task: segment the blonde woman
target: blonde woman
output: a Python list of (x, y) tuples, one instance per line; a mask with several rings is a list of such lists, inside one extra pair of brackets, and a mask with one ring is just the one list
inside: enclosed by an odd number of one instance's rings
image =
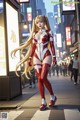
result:
[[(55, 52), (53, 37), (52, 33), (51, 33), (49, 24), (48, 19), (46, 16), (40, 16), (42, 15), (38, 16), (33, 20), (32, 30), (29, 38), (24, 45), (21, 46), (12, 51), (11, 55), (12, 55), (16, 56), (15, 55), (18, 50), (23, 50), (28, 47), (28, 51), (25, 56), (20, 62), (20, 63), (17, 64), (16, 69), (16, 73), (17, 75), (17, 70), (20, 65), (26, 62), (25, 66), (24, 73), (26, 76), (27, 77), (28, 77), (28, 73), (30, 73), (30, 72), (33, 68), (34, 67), (38, 80), (38, 86), (40, 93), (42, 101), (40, 108), (40, 110), (45, 110), (47, 107), (47, 105), (45, 97), (45, 87), (47, 88), (50, 94), (50, 100), (49, 107), (53, 107), (57, 99), (55, 95), (54, 97), (54, 92), (53, 92), (51, 84), (48, 80), (47, 77), (52, 61), (52, 54), (54, 57), (53, 63), (54, 62), (56, 61)], [(50, 51), (51, 48), (51, 53)]]

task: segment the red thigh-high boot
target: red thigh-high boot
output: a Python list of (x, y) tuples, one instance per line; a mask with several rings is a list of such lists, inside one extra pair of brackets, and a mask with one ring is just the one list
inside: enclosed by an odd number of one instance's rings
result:
[(45, 90), (43, 82), (41, 79), (41, 69), (40, 67), (38, 71), (36, 70), (35, 69), (38, 79), (38, 86), (42, 100), (42, 103), (40, 107), (40, 110), (44, 110), (48, 107), (47, 106), (45, 98)]
[(49, 106), (52, 107), (55, 103), (57, 99), (55, 95), (54, 97), (54, 95), (51, 84), (47, 78), (48, 73), (50, 66), (49, 64), (43, 64), (41, 74), (41, 79), (48, 90), (50, 94), (50, 101)]

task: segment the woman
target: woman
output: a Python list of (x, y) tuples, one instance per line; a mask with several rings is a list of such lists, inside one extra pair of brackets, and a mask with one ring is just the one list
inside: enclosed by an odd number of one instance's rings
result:
[(51, 53), (49, 49), (51, 49), (52, 53), (52, 54), (54, 57), (53, 63), (54, 62), (56, 62), (55, 51), (54, 47), (53, 36), (50, 30), (49, 21), (48, 23), (48, 18), (45, 16), (37, 16), (33, 21), (32, 30), (29, 38), (24, 45), (19, 47), (14, 50), (13, 50), (11, 54), (15, 55), (17, 51), (18, 50), (22, 50), (28, 47), (29, 47), (28, 51), (25, 56), (16, 67), (16, 73), (17, 75), (17, 70), (19, 66), (25, 62), (26, 62), (24, 73), (26, 76), (27, 77), (28, 77), (28, 73), (30, 73), (30, 72), (33, 68), (34, 67), (38, 80), (38, 86), (42, 100), (42, 103), (40, 107), (40, 110), (45, 110), (47, 107), (47, 102), (46, 104), (44, 85), (47, 88), (50, 94), (50, 100), (49, 107), (55, 106), (54, 105), (55, 103), (57, 98), (54, 95), (51, 84), (50, 83), (47, 78), (48, 73), (50, 68), (50, 66), (52, 62), (52, 58)]

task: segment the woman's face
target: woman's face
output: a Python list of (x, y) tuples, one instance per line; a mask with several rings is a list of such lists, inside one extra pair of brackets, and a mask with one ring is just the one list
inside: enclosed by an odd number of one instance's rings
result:
[(39, 22), (36, 23), (36, 25), (39, 29), (43, 29), (45, 25), (44, 22), (39, 21)]

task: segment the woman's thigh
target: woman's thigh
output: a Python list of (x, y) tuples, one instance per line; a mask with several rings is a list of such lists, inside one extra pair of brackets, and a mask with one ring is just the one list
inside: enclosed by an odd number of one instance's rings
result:
[(51, 65), (52, 61), (52, 56), (50, 55), (48, 56), (46, 56), (43, 60), (42, 64), (48, 63), (47, 64)]
[(42, 64), (40, 60), (38, 58), (34, 57), (33, 58), (33, 63), (34, 67), (37, 77), (40, 77), (41, 75)]

